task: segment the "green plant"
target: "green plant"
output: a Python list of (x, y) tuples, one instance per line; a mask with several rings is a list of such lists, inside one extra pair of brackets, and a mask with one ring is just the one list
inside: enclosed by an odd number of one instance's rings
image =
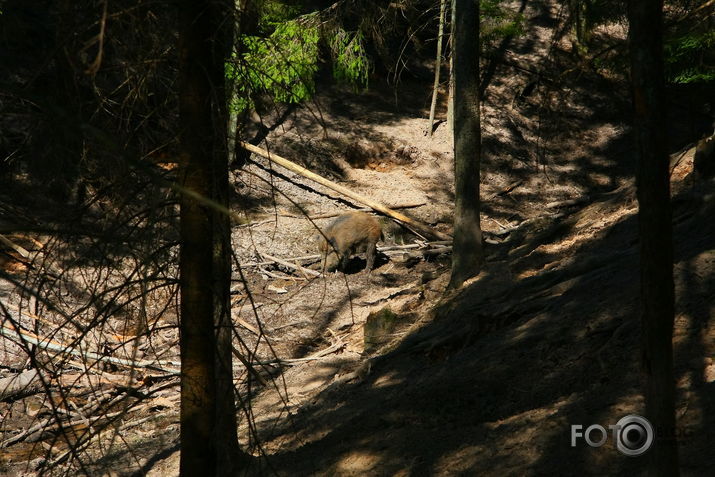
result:
[(707, 30), (706, 31), (696, 32), (691, 31), (681, 35), (675, 35), (667, 39), (664, 48), (665, 52), (666, 70), (668, 80), (675, 83), (715, 82), (715, 69), (713, 49), (715, 45), (715, 31)]
[(480, 36), (482, 52), (488, 56), (491, 52), (503, 38), (512, 36), (517, 37), (523, 35), (524, 31), (523, 25), (524, 19), (522, 13), (516, 13), (509, 9), (502, 6), (500, 0), (480, 0)]
[(278, 23), (269, 37), (243, 36), (239, 39), (243, 53), (242, 58), (236, 58), (227, 65), (227, 76), (233, 81), (238, 92), (231, 107), (237, 111), (241, 111), (253, 106), (252, 99), (256, 94), (269, 94), (276, 102), (297, 103), (308, 99), (314, 94), (314, 76), (318, 68), (318, 44), (320, 37), (318, 28), (312, 20), (313, 15), (306, 15), (297, 19)]
[(335, 79), (341, 82), (352, 84), (356, 87), (366, 87), (367, 85), (370, 66), (364, 47), (364, 39), (363, 34), (359, 31), (352, 33), (347, 32), (341, 28), (337, 28), (332, 34), (329, 44), (333, 57), (333, 75)]
[(242, 52), (240, 57), (234, 57), (226, 66), (226, 75), (237, 88), (231, 104), (232, 111), (238, 112), (255, 107), (254, 98), (261, 95), (268, 95), (274, 102), (299, 103), (310, 99), (315, 91), (315, 76), (319, 67), (321, 44), (326, 45), (332, 57), (333, 74), (336, 80), (364, 88), (367, 84), (370, 65), (365, 51), (363, 34), (359, 31), (349, 32), (331, 22), (322, 21), (318, 12), (296, 16), (296, 10), (275, 2), (266, 2), (257, 29), (259, 34), (241, 36), (238, 40), (238, 51)]

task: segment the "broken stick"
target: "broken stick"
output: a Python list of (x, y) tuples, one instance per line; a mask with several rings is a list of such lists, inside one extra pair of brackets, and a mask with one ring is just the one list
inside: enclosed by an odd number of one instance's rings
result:
[(279, 264), (287, 267), (302, 272), (305, 276), (305, 274), (309, 274), (314, 276), (318, 276), (322, 275), (319, 272), (309, 269), (300, 266), (287, 261), (267, 254), (263, 252), (259, 252), (261, 256), (265, 259), (271, 260)]
[(10, 240), (5, 237), (5, 236), (0, 234), (0, 242), (6, 246), (14, 250), (18, 253), (24, 258), (28, 258), (30, 254), (26, 249), (16, 244)]

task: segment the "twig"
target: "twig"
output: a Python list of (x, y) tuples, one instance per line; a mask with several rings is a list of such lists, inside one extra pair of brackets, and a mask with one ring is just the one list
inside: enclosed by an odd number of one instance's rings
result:
[(252, 222), (241, 224), (240, 223), (237, 227), (241, 228), (250, 227), (255, 227), (266, 224), (267, 223), (275, 222), (276, 218), (263, 220), (256, 222)]
[[(259, 267), (276, 263), (275, 261), (271, 260), (266, 260), (266, 261), (255, 263), (245, 263), (241, 264), (241, 268), (252, 268)], [(311, 261), (320, 259), (320, 255), (316, 254), (312, 255), (288, 258), (284, 260), (299, 261), (299, 262), (306, 261)]]
[(24, 258), (28, 258), (30, 254), (26, 249), (16, 244), (5, 237), (4, 235), (0, 234), (0, 242), (14, 250), (18, 253)]
[(105, 0), (104, 3), (102, 16), (100, 22), (100, 31), (96, 37), (90, 40), (86, 46), (81, 50), (85, 50), (95, 43), (98, 43), (98, 51), (96, 57), (90, 65), (85, 71), (85, 73), (94, 77), (98, 71), (101, 65), (104, 49), (105, 30), (107, 17), (107, 12), (108, 0)]
[(384, 253), (385, 252), (401, 250), (419, 249), (424, 248), (426, 249), (431, 248), (435, 248), (452, 244), (452, 241), (435, 241), (431, 242), (425, 242), (413, 244), (401, 245), (393, 245), (389, 246), (377, 247), (377, 250)]
[(668, 23), (667, 26), (670, 27), (685, 20), (691, 16), (711, 6), (715, 3), (715, 0), (709, 0), (693, 10), (688, 12), (680, 18), (679, 18)]
[(244, 320), (240, 318), (234, 316), (233, 320), (246, 329), (250, 331), (259, 336), (261, 335), (260, 331), (255, 327)]
[(69, 335), (72, 339), (76, 339), (76, 335), (73, 335), (67, 332), (65, 329), (64, 323), (56, 323), (51, 320), (37, 315), (16, 305), (7, 303), (5, 306), (10, 309), (17, 311), (19, 315), (28, 317), (35, 321), (43, 323), (53, 328), (55, 332), (59, 331)]
[[(39, 432), (43, 432), (51, 430), (48, 425), (55, 419), (55, 416), (50, 416), (42, 421), (14, 436), (5, 440), (0, 443), (0, 448), (8, 447), (8, 446), (20, 441), (24, 440)], [(99, 402), (93, 400), (89, 403), (78, 410), (83, 413), (91, 413), (96, 410), (104, 404), (108, 402), (108, 408), (109, 407), (125, 397), (121, 394), (112, 398), (100, 399)], [(62, 409), (58, 407), (58, 412)], [(71, 416), (71, 412), (66, 414)], [(98, 416), (98, 418), (105, 417), (103, 416)], [(56, 424), (54, 428), (58, 427)]]
[[(175, 375), (180, 374), (180, 370), (166, 367), (161, 363), (154, 362), (146, 360), (140, 361), (136, 361), (108, 356), (101, 355), (93, 352), (77, 350), (68, 346), (45, 337), (40, 337), (24, 330), (14, 329), (3, 326), (0, 329), (0, 335), (4, 336), (12, 340), (20, 340), (37, 346), (41, 348), (81, 357), (81, 358), (111, 363), (132, 368), (138, 367), (143, 368), (152, 369)], [(169, 362), (170, 365), (176, 366), (178, 363)]]
[[(315, 220), (336, 217), (345, 213), (346, 213), (347, 212), (344, 210), (329, 212), (317, 215), (311, 216), (310, 217), (311, 220)], [(390, 205), (389, 208), (394, 209), (398, 209), (413, 208), (420, 207), (426, 205), (426, 202), (419, 202), (417, 203), (411, 203), (399, 205)], [(358, 208), (353, 211), (368, 212), (375, 210), (371, 208)]]
[(42, 430), (49, 424), (53, 417), (50, 417), (25, 430), (14, 436), (5, 440), (0, 443), (0, 448), (8, 447), (9, 446), (24, 439), (28, 436), (38, 431)]
[(450, 252), (452, 251), (452, 246), (443, 246), (445, 247), (440, 247), (432, 249), (428, 249), (420, 252), (413, 252), (416, 254), (420, 254), (423, 256), (437, 255)]
[(372, 300), (367, 300), (359, 302), (359, 305), (364, 306), (372, 306), (385, 301), (395, 298), (395, 297), (407, 294), (415, 290), (419, 290), (421, 286), (420, 281), (415, 281), (405, 285), (399, 289), (392, 292), (388, 295)]
[[(306, 278), (297, 277), (293, 276), (286, 275), (282, 275), (266, 270), (262, 267), (258, 267), (261, 273), (276, 279), (289, 280), (287, 279), (296, 280), (305, 280)], [(275, 262), (270, 262), (273, 263)]]
[(320, 273), (303, 267), (301, 267), (283, 259), (278, 258), (267, 254), (263, 252), (258, 253), (263, 257), (292, 269), (301, 271), (305, 274), (309, 274), (313, 276), (320, 276)]
[(251, 374), (253, 374), (260, 383), (265, 386), (269, 386), (267, 382), (254, 367), (236, 348), (237, 347), (233, 346), (232, 351), (233, 355), (238, 359)]
[(486, 198), (486, 201), (490, 201), (497, 197), (498, 196), (504, 195), (511, 192), (512, 191), (523, 183), (523, 180), (518, 180), (514, 182), (503, 188), (499, 191), (491, 195), (490, 197)]
[(559, 208), (572, 206), (579, 205), (584, 203), (588, 203), (591, 199), (587, 196), (582, 196), (584, 197), (579, 197), (574, 199), (570, 199), (559, 201), (555, 201), (547, 203), (544, 207), (547, 208)]
[(322, 359), (327, 355), (335, 352), (343, 348), (345, 345), (340, 339), (338, 342), (334, 343), (330, 346), (307, 357), (299, 358), (278, 359), (258, 362), (257, 364), (263, 365), (278, 364), (289, 365), (298, 364), (304, 362)]

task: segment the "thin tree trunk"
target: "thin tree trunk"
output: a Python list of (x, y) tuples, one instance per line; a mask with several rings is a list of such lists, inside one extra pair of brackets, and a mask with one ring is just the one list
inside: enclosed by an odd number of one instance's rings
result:
[[(229, 163), (232, 163), (237, 156), (236, 143), (238, 139), (238, 112), (232, 106), (229, 112), (227, 146), (227, 156)], [(234, 105), (238, 96), (238, 91), (234, 84), (229, 85), (229, 104)]]
[[(187, 193), (180, 196), (180, 282), (181, 302), (180, 333), (181, 363), (181, 445), (180, 472), (182, 476), (204, 475), (209, 476), (232, 475), (236, 472), (239, 453), (236, 436), (236, 424), (232, 374), (228, 298), (230, 278), (230, 250), (228, 217), (214, 208), (208, 207)], [(179, 38), (179, 99), (181, 132), (180, 181), (186, 190), (227, 206), (228, 184), (226, 131), (227, 127), (224, 64), (230, 48), (233, 23), (230, 17), (232, 2), (228, 0), (181, 0), (179, 4), (180, 33)]]
[(675, 439), (675, 387), (672, 339), (674, 316), (674, 299), (672, 223), (669, 184), (669, 162), (667, 145), (662, 28), (662, 0), (632, 0), (629, 4), (631, 75), (634, 110), (634, 128), (637, 146), (637, 193), (639, 205), (639, 219), (642, 325), (642, 358), (646, 415), (654, 427), (660, 431), (648, 453), (649, 474), (655, 476), (678, 476), (677, 443)]
[[(217, 475), (233, 475), (247, 463), (248, 456), (239, 449), (233, 375), (233, 336), (230, 299), (231, 271), (231, 221), (229, 215), (216, 208), (212, 208), (213, 292), (214, 307), (213, 314), (216, 341), (215, 358), (215, 373), (217, 400), (215, 408), (215, 427), (213, 436), (216, 441), (217, 459)], [(224, 4), (217, 2), (220, 17), (216, 27), (214, 85), (214, 113), (213, 128), (218, 132), (212, 164), (213, 197), (216, 203), (229, 211), (229, 162), (229, 146), (233, 150), (237, 123), (231, 124), (226, 91), (225, 63), (233, 51), (235, 27), (234, 6), (230, 0), (223, 0)]]
[(480, 139), (479, 78), (479, 0), (455, 0), (453, 16), (457, 20), (453, 27), (454, 89), (454, 137), (455, 171), (455, 200), (452, 272), (449, 288), (457, 288), (467, 279), (478, 274), (484, 261), (480, 223)]
[(591, 30), (590, 17), (590, 9), (589, 0), (570, 0), (570, 9), (576, 37), (576, 42), (579, 49), (585, 52), (587, 50), (590, 39)]
[[(251, 155), (242, 148), (238, 148), (237, 144), (241, 139), (242, 129), (253, 112), (249, 106), (243, 111), (236, 110), (234, 106), (238, 104), (239, 94), (238, 82), (245, 81), (245, 79), (234, 75), (231, 82), (227, 84), (228, 100), (230, 106), (228, 124), (228, 147), (227, 154), (231, 165), (237, 167), (243, 167)], [(255, 0), (234, 0), (234, 6), (236, 14), (236, 38), (232, 45), (233, 61), (240, 62), (244, 51), (244, 45), (239, 35), (257, 35), (259, 14)]]
[(433, 87), (433, 92), (430, 111), (429, 126), (428, 132), (430, 137), (433, 135), (433, 127), (437, 101), (441, 66), (442, 60), (442, 44), (444, 29), (446, 4), (448, 0), (441, 0), (440, 4), (439, 25), (437, 44), (437, 51), (435, 61), (435, 77)]
[(454, 132), (454, 65), (455, 37), (454, 39), (456, 22), (455, 11), (456, 11), (455, 6), (456, 0), (451, 0), (450, 11), (450, 58), (449, 62), (450, 72), (448, 90), (448, 101), (447, 124), (449, 131)]

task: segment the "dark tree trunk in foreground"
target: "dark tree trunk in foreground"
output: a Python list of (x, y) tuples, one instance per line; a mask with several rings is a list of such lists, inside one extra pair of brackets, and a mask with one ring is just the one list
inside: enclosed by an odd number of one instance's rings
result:
[(454, 288), (460, 287), (465, 280), (478, 274), (484, 260), (480, 222), (480, 141), (479, 78), (479, 0), (455, 0), (454, 5), (454, 17), (457, 22), (453, 25), (454, 89), (454, 143), (455, 165), (455, 197), (454, 230), (452, 262), (452, 273), (449, 287)]
[(673, 249), (666, 123), (662, 31), (662, 0), (631, 0), (629, 6), (632, 91), (635, 117), (634, 128), (637, 144), (637, 191), (639, 206), (639, 226), (641, 273), (642, 337), (642, 359), (646, 406), (646, 416), (657, 430), (661, 430), (648, 454), (650, 475), (678, 476), (677, 442), (671, 436), (675, 436), (675, 387), (672, 339), (674, 315)]
[(232, 374), (229, 296), (230, 274), (230, 237), (229, 218), (225, 211), (196, 198), (208, 199), (216, 205), (226, 207), (228, 194), (228, 167), (226, 149), (227, 128), (224, 63), (231, 49), (233, 21), (231, 14), (233, 3), (226, 0), (180, 0), (179, 5), (180, 30), (179, 39), (179, 99), (181, 134), (180, 181), (184, 191), (180, 193), (181, 225), (180, 267), (181, 315), (180, 320), (182, 373), (181, 378), (181, 446), (180, 473), (184, 476), (222, 476), (236, 474), (241, 456), (238, 447)]

